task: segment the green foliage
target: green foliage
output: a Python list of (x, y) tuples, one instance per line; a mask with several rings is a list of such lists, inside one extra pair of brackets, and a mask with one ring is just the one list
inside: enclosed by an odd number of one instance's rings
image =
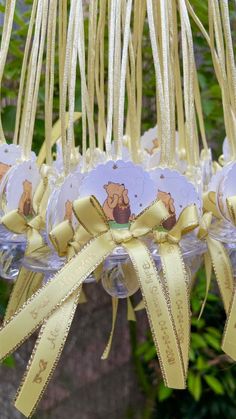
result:
[[(221, 351), (221, 340), (225, 318), (224, 311), (219, 296), (214, 288), (210, 291), (202, 318), (198, 320), (199, 311), (205, 294), (205, 281), (204, 272), (200, 270), (197, 277), (196, 284), (192, 292), (191, 302), (192, 312), (192, 327), (189, 370), (187, 382), (187, 389), (183, 391), (172, 390), (164, 386), (158, 361), (156, 357), (155, 349), (150, 333), (142, 344), (137, 344), (135, 325), (131, 324), (131, 332), (133, 353), (136, 370), (141, 388), (146, 396), (147, 403), (142, 419), (154, 419), (158, 418), (167, 419), (171, 418), (178, 419), (199, 419), (208, 417), (234, 419), (236, 415), (236, 365)], [(227, 408), (227, 416), (224, 415)]]
[(5, 281), (1, 279), (0, 280), (0, 318), (4, 315), (7, 305), (11, 288), (11, 286)]
[(9, 356), (3, 361), (3, 365), (5, 365), (10, 368), (16, 367), (15, 366), (15, 361), (13, 357), (14, 356)]
[[(10, 293), (12, 286), (4, 280), (0, 279), (0, 318), (1, 320), (4, 316), (6, 309)], [(3, 365), (4, 365), (11, 368), (15, 366), (15, 362), (13, 356), (9, 356), (3, 361)]]
[[(32, 0), (21, 2), (25, 4), (22, 10), (22, 4), (16, 4), (13, 29), (9, 49), (6, 65), (4, 70), (4, 74), (1, 89), (1, 96), (2, 100), (1, 107), (1, 114), (4, 132), (7, 140), (11, 142), (13, 138), (15, 123), (16, 108), (18, 93), (24, 50), (32, 4)], [(34, 130), (33, 149), (37, 154), (43, 142), (45, 134), (44, 119), (45, 93), (45, 53), (40, 82), (36, 118)], [(54, 122), (59, 118), (59, 85), (58, 62), (58, 49), (55, 50), (55, 81), (53, 107), (53, 116)], [(76, 86), (75, 111), (81, 111), (80, 85), (80, 80), (77, 76)], [(81, 143), (81, 124), (75, 124), (75, 139), (78, 145)], [(4, 13), (5, 6), (0, 5), (0, 12)]]

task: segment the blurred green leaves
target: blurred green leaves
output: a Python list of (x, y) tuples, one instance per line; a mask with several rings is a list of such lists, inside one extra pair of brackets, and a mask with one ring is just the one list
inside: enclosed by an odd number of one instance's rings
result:
[(236, 415), (236, 365), (221, 351), (221, 341), (225, 319), (223, 305), (213, 282), (202, 317), (198, 319), (201, 305), (205, 295), (205, 277), (203, 269), (200, 269), (196, 279), (196, 283), (192, 291), (191, 301), (192, 313), (192, 326), (189, 371), (187, 381), (187, 389), (184, 391), (172, 390), (165, 387), (162, 380), (161, 372), (150, 332), (144, 342), (138, 345), (133, 324), (131, 328), (132, 343), (135, 366), (140, 386), (146, 397), (147, 404), (142, 417), (148, 419), (155, 419), (159, 417), (166, 419), (172, 418), (179, 419), (199, 419), (208, 417), (221, 418), (227, 405), (227, 419), (235, 419)]

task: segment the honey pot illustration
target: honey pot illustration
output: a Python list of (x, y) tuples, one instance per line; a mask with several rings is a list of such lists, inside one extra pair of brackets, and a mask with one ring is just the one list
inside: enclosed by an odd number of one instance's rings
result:
[(65, 204), (65, 213), (64, 220), (68, 220), (68, 221), (72, 222), (73, 208), (73, 206), (72, 201), (68, 200), (67, 200)]
[(114, 221), (119, 224), (124, 224), (128, 223), (131, 219), (131, 215), (130, 202), (128, 195), (128, 190), (126, 189), (124, 184), (117, 183), (111, 182), (107, 182), (109, 183), (103, 186), (106, 191), (107, 197), (103, 205), (103, 209), (109, 221)]
[(20, 199), (18, 209), (20, 213), (26, 216), (28, 216), (33, 215), (32, 196), (32, 184), (30, 181), (26, 180), (23, 183), (23, 192)]
[(169, 212), (170, 213), (170, 217), (162, 223), (162, 226), (167, 230), (171, 230), (174, 226), (176, 223), (176, 216), (175, 211), (174, 200), (171, 195), (172, 194), (159, 190), (158, 189), (157, 199), (161, 200), (164, 204), (166, 208)]
[(0, 183), (2, 179), (7, 172), (11, 167), (12, 166), (1, 162), (0, 163)]

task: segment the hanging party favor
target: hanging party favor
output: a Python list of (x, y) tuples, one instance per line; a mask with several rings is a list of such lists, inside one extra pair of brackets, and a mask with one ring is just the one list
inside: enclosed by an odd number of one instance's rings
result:
[[(7, 144), (0, 119), (0, 276), (15, 282), (0, 332), (0, 361), (8, 356), (40, 328), (39, 334), (16, 397), (15, 407), (28, 418), (34, 413), (58, 363), (79, 304), (87, 301), (91, 287), (100, 286), (109, 295), (112, 306), (111, 330), (101, 359), (107, 359), (112, 348), (120, 299), (127, 301), (127, 320), (136, 320), (135, 311), (146, 311), (165, 386), (175, 389), (185, 389), (187, 381), (191, 332), (191, 314), (190, 299), (192, 288), (198, 285), (195, 275), (203, 263), (206, 275), (206, 293), (199, 316), (203, 313), (213, 270), (215, 275), (227, 317), (222, 346), (223, 351), (236, 360), (235, 312), (236, 296), (233, 285), (236, 272), (236, 83), (236, 73), (227, 1), (208, 0), (209, 35), (187, 0), (109, 0), (93, 0), (86, 2), (79, 0), (34, 0), (32, 4), (19, 85), (14, 133), (11, 144)], [(214, 163), (206, 138), (190, 16), (199, 27), (210, 48), (215, 72), (221, 90), (226, 136), (223, 145), (223, 155)], [(147, 28), (150, 39), (156, 87), (154, 94), (156, 109), (154, 121), (145, 121), (146, 132), (141, 129), (144, 117), (143, 79), (147, 70), (143, 63), (143, 41)], [(7, 0), (0, 49), (0, 86), (3, 76), (13, 22), (15, 2)], [(42, 81), (44, 85), (44, 140), (37, 156), (34, 152), (34, 129), (40, 90)], [(132, 295), (140, 296), (138, 305), (133, 309)], [(81, 117), (81, 129), (78, 135), (74, 125)], [(57, 116), (55, 97), (59, 90), (59, 111)]]

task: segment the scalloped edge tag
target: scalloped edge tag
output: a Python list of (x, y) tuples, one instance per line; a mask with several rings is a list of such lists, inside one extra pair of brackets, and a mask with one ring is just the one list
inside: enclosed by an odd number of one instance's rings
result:
[(223, 216), (225, 218), (229, 221), (231, 220), (227, 205), (227, 198), (229, 198), (233, 196), (236, 196), (236, 163), (234, 162), (233, 162), (223, 167), (221, 171), (221, 176), (217, 186), (217, 191), (216, 189), (217, 197), (216, 201), (217, 207), (218, 209)]
[(12, 167), (7, 173), (1, 185), (0, 193), (1, 197), (1, 202), (2, 210), (6, 213), (18, 209), (20, 213), (27, 217), (31, 217), (34, 215), (33, 204), (33, 199), (34, 193), (37, 187), (40, 180), (40, 173), (35, 161), (27, 160), (29, 161), (20, 162)]
[(73, 213), (73, 201), (79, 197), (79, 188), (84, 176), (81, 172), (77, 171), (68, 175), (60, 186), (52, 192), (51, 196), (50, 196), (46, 214), (46, 218), (47, 232), (49, 233), (56, 225), (60, 223), (64, 220), (67, 220), (71, 222), (74, 228), (77, 224), (77, 220)]
[(161, 199), (165, 205), (171, 215), (162, 225), (168, 230), (169, 230), (175, 225), (181, 212), (188, 206), (195, 204), (198, 210), (199, 216), (201, 215), (202, 211), (202, 203), (201, 199), (194, 186), (187, 178), (178, 171), (167, 168), (158, 168), (150, 171), (150, 175), (154, 183), (156, 192), (156, 198)]
[(102, 206), (107, 218), (112, 224), (113, 227), (117, 228), (128, 223), (156, 199), (154, 184), (151, 179), (148, 173), (143, 170), (141, 166), (136, 165), (130, 162), (126, 162), (122, 160), (110, 161), (97, 167), (86, 175), (80, 187), (79, 191), (80, 197), (94, 195)]

